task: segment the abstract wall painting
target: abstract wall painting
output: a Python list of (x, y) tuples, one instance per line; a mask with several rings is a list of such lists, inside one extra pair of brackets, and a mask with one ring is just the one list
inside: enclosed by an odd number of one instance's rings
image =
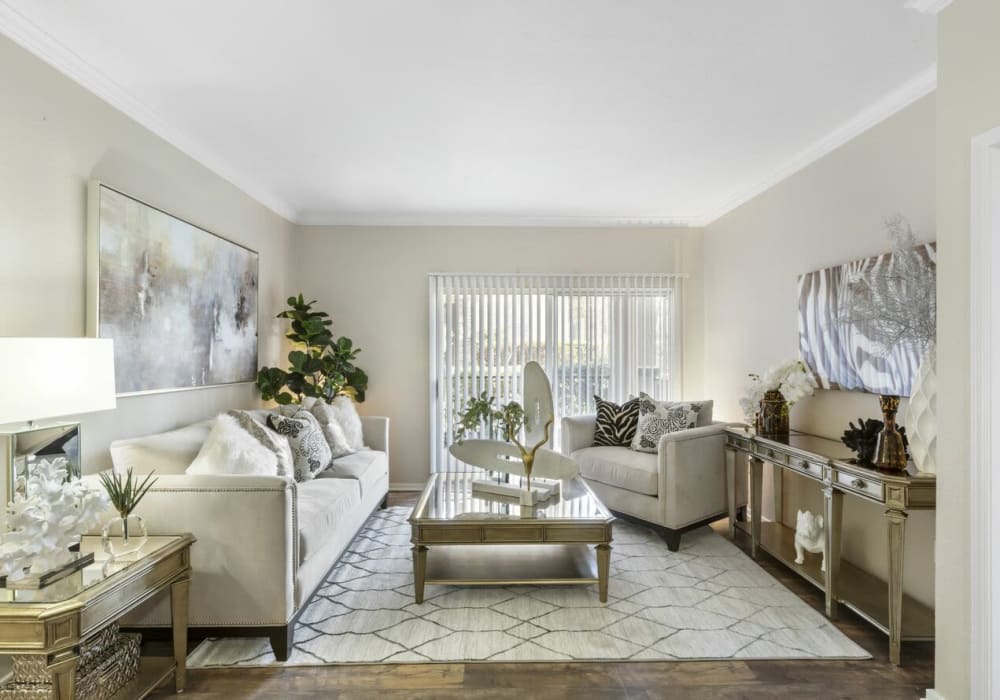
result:
[(88, 334), (115, 340), (116, 383), (120, 395), (180, 390), (253, 381), (257, 374), (258, 254), (97, 182), (90, 187), (88, 245)]
[[(842, 321), (849, 279), (858, 274), (865, 274), (892, 266), (892, 255), (887, 253), (799, 275), (798, 281), (798, 319), (800, 356), (814, 374), (821, 388), (862, 391), (883, 395), (911, 396), (913, 382), (921, 362), (921, 349), (911, 344), (898, 344), (887, 353), (872, 330)], [(918, 245), (917, 251), (931, 266), (936, 267), (936, 242)]]

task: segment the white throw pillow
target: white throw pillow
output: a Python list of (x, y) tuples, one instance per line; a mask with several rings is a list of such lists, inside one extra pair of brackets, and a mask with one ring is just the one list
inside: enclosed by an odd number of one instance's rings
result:
[(350, 445), (338, 418), (339, 412), (332, 406), (318, 400), (312, 407), (311, 412), (320, 424), (325, 438), (331, 449), (334, 459), (351, 454), (355, 451)]
[(300, 482), (309, 480), (329, 466), (332, 459), (332, 452), (316, 419), (309, 411), (301, 409), (292, 417), (286, 417), (276, 414), (268, 414), (267, 425), (281, 435), (287, 437), (294, 459), (294, 479)]
[(341, 395), (336, 397), (331, 405), (336, 412), (337, 420), (344, 433), (348, 445), (353, 452), (364, 448), (362, 423), (354, 402), (349, 396)]
[(645, 394), (640, 394), (638, 424), (636, 432), (631, 444), (631, 449), (635, 451), (657, 453), (660, 438), (666, 434), (696, 427), (701, 406), (686, 402), (657, 402)]
[(232, 416), (244, 430), (275, 454), (277, 461), (277, 475), (289, 478), (294, 477), (294, 458), (287, 438), (270, 429), (256, 419), (249, 411), (241, 410), (231, 410), (227, 415)]
[(242, 428), (234, 417), (225, 414), (219, 415), (194, 461), (186, 469), (186, 474), (210, 474), (277, 475), (277, 458), (274, 452), (265, 447), (255, 438)]

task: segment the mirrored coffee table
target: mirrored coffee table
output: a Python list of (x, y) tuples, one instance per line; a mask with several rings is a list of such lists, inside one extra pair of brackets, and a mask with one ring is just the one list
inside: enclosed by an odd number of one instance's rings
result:
[(580, 477), (565, 482), (560, 493), (534, 506), (521, 506), (516, 499), (472, 493), (472, 480), (483, 478), (483, 471), (466, 473), (444, 473), (431, 476), (410, 517), (416, 603), (423, 603), (425, 584), (468, 586), (524, 584), (537, 585), (597, 584), (601, 603), (607, 601), (613, 517)]

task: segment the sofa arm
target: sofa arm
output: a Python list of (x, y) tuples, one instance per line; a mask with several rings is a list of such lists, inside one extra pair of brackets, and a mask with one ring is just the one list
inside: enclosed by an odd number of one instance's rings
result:
[(389, 418), (381, 416), (361, 416), (364, 444), (371, 449), (385, 452), (388, 457), (389, 449)]
[[(191, 625), (237, 625), (264, 626), (285, 625), (295, 613), (295, 582), (299, 559), (298, 542), (297, 488), (294, 481), (280, 477), (224, 475), (168, 475), (160, 477), (138, 506), (137, 513), (143, 517), (150, 535), (191, 532), (197, 540), (191, 550), (192, 579), (189, 617)], [(127, 620), (137, 625), (169, 625), (169, 604), (164, 600), (145, 606)]]
[(666, 527), (678, 529), (716, 515), (726, 512), (725, 443), (725, 424), (715, 424), (708, 426), (680, 431), (662, 436), (659, 443), (658, 462), (660, 499), (663, 509), (663, 523)]
[(582, 416), (566, 417), (562, 419), (561, 428), (561, 450), (564, 455), (569, 455), (573, 452), (593, 445), (596, 423), (596, 415), (584, 415)]

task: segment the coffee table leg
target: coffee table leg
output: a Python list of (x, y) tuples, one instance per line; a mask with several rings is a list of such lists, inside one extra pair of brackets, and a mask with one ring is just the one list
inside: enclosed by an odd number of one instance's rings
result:
[(427, 547), (420, 545), (416, 545), (411, 548), (412, 553), (414, 574), (414, 590), (416, 603), (419, 604), (423, 602), (426, 571)]
[(599, 596), (600, 602), (607, 602), (608, 592), (610, 561), (611, 547), (606, 544), (600, 544), (596, 546), (596, 554), (598, 570), (599, 588)]

